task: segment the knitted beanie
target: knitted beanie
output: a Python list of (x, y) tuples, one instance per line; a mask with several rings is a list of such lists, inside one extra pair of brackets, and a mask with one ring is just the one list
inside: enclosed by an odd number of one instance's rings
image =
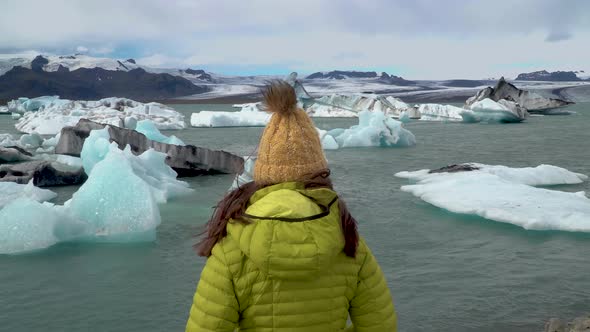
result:
[(259, 184), (266, 185), (294, 181), (303, 181), (308, 179), (313, 175), (328, 168), (319, 137), (314, 125), (304, 110), (297, 107), (297, 98), (294, 88), (286, 82), (278, 80), (270, 83), (263, 92), (265, 110), (272, 113), (271, 118), (264, 131), (260, 141), (254, 172), (254, 181)]

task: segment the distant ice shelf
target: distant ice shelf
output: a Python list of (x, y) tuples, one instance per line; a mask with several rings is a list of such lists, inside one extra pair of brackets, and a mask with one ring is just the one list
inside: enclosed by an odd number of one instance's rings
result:
[(45, 96), (36, 98), (19, 98), (8, 103), (8, 111), (22, 115), (15, 124), (16, 129), (25, 133), (35, 132), (42, 135), (54, 135), (60, 132), (64, 126), (75, 126), (80, 119), (88, 119), (93, 121), (122, 127), (143, 120), (151, 120), (157, 129), (185, 129), (184, 115), (165, 105), (157, 103), (141, 103), (127, 98), (107, 98), (96, 101), (80, 101), (61, 99), (56, 96)]

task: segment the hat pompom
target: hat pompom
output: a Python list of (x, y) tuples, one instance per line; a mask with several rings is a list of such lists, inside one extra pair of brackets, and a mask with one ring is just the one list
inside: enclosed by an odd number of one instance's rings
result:
[(274, 80), (269, 83), (262, 92), (265, 111), (282, 115), (287, 115), (293, 112), (297, 109), (297, 97), (294, 89), (288, 82), (281, 80)]

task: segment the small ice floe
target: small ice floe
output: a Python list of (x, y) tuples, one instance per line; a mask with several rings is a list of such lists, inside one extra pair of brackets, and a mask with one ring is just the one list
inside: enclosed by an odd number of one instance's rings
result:
[(412, 146), (416, 144), (415, 136), (408, 130), (404, 128), (401, 122), (390, 117), (379, 111), (364, 111), (359, 113), (359, 124), (351, 127), (347, 129), (339, 128), (328, 131), (319, 130), (320, 138), (324, 149), (333, 149), (351, 147), (403, 147)]
[(532, 168), (512, 168), (504, 166), (494, 166), (474, 163), (449, 166), (438, 170), (425, 170), (396, 173), (397, 177), (409, 179), (417, 183), (403, 186), (401, 190), (409, 193), (435, 206), (456, 213), (477, 215), (487, 219), (518, 225), (526, 229), (541, 230), (556, 230), (590, 232), (590, 201), (583, 192), (573, 193), (534, 187), (535, 186), (544, 186), (581, 183), (589, 178), (586, 175), (575, 173), (559, 167), (548, 165), (542, 165)]
[(260, 110), (255, 106), (258, 104), (244, 104), (242, 109), (236, 112), (214, 111), (203, 111), (191, 114), (191, 126), (196, 127), (263, 127), (270, 121), (271, 114)]

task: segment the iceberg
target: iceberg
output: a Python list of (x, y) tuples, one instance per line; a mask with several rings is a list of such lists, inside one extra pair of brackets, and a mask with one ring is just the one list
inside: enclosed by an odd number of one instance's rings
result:
[(0, 147), (16, 146), (20, 144), (21, 143), (17, 140), (15, 140), (11, 134), (0, 134)]
[[(119, 149), (116, 143), (109, 143), (108, 128), (91, 132), (83, 147), (82, 164), (89, 178), (63, 206), (37, 203), (28, 196), (41, 200), (47, 197), (27, 195), (10, 201), (0, 212), (0, 254), (14, 254), (44, 248), (63, 241), (99, 241), (118, 242), (151, 241), (155, 239), (155, 229), (161, 223), (158, 204), (167, 202), (168, 199), (192, 192), (187, 183), (176, 180), (177, 175), (165, 162), (166, 154), (150, 149), (138, 156), (133, 155), (129, 146), (123, 150)], [(65, 157), (62, 162), (80, 166), (79, 160)]]
[(143, 120), (137, 122), (134, 130), (145, 135), (150, 140), (164, 143), (169, 144), (184, 146), (184, 142), (175, 136), (173, 135), (169, 137), (162, 134), (157, 128), (152, 121), (148, 120)]
[(60, 132), (63, 127), (76, 125), (80, 119), (87, 119), (97, 122), (122, 127), (133, 122), (128, 119), (132, 117), (137, 120), (151, 120), (158, 129), (185, 129), (184, 116), (170, 107), (157, 103), (142, 103), (124, 98), (107, 98), (96, 101), (75, 101), (53, 97), (38, 97), (33, 104), (32, 99), (22, 98), (9, 102), (9, 109), (14, 109), (24, 113), (15, 125), (16, 129), (25, 133), (36, 132), (41, 135), (55, 135)]
[(58, 195), (49, 190), (36, 187), (33, 184), (31, 180), (28, 184), (19, 184), (11, 182), (0, 182), (0, 191), (2, 194), (0, 197), (0, 209), (11, 202), (19, 198), (25, 197), (38, 202), (43, 202), (51, 200)]
[(411, 107), (400, 100), (392, 97), (385, 97), (374, 94), (334, 94), (325, 96), (313, 100), (311, 104), (305, 108), (306, 111), (310, 117), (357, 117), (361, 111), (365, 111), (382, 112), (388, 116), (399, 117), (402, 112), (410, 111)]
[(330, 130), (321, 138), (323, 147), (335, 148), (335, 144), (333, 144), (332, 140), (336, 142), (339, 148), (352, 147), (403, 147), (412, 146), (416, 144), (415, 136), (409, 131), (403, 127), (401, 122), (387, 116), (382, 111), (363, 111), (359, 113), (359, 124), (346, 129), (339, 128)]
[(8, 110), (8, 107), (4, 106), (0, 106), (0, 115), (12, 113)]
[(264, 112), (259, 110), (256, 104), (244, 104), (242, 110), (235, 112), (209, 111), (203, 111), (191, 114), (191, 126), (196, 127), (251, 127), (266, 126), (270, 119), (271, 115), (270, 113)]
[(339, 146), (333, 136), (327, 135), (328, 131), (320, 129), (316, 127), (316, 130), (318, 133), (322, 147), (325, 150), (335, 150), (339, 148)]
[(79, 219), (84, 221), (86, 226), (82, 233), (76, 236), (86, 237), (92, 240), (108, 241), (112, 240), (125, 242), (139, 240), (145, 240), (149, 241), (155, 239), (155, 229), (160, 223), (160, 216), (158, 206), (150, 185), (136, 174), (127, 155), (115, 146), (104, 158), (94, 166), (87, 181), (73, 196), (66, 204), (68, 210)]
[(476, 102), (489, 98), (497, 102), (501, 100), (510, 101), (516, 103), (530, 112), (545, 114), (552, 114), (545, 111), (548, 109), (557, 108), (573, 104), (572, 102), (559, 99), (546, 98), (539, 94), (534, 92), (519, 89), (511, 83), (509, 83), (502, 77), (497, 83), (494, 88), (490, 87), (478, 91), (476, 95), (466, 100), (465, 107), (468, 108)]
[(58, 107), (68, 102), (68, 100), (63, 100), (58, 97), (60, 96), (41, 96), (43, 97), (32, 98), (28, 98), (24, 97), (13, 100), (8, 102), (7, 107), (10, 112), (19, 114), (23, 114), (26, 112), (35, 112), (43, 109), (47, 107)]
[(464, 122), (472, 122), (470, 121), (466, 121), (466, 118), (470, 119), (473, 112), (462, 108), (450, 105), (430, 104), (421, 104), (418, 109), (419, 114), (421, 115), (420, 120), (431, 121), (435, 121)]
[(409, 193), (435, 206), (456, 213), (477, 215), (486, 219), (512, 224), (531, 230), (556, 230), (590, 232), (590, 201), (583, 192), (573, 193), (533, 187), (538, 186), (581, 183), (589, 178), (585, 175), (576, 173), (552, 165), (543, 165), (533, 168), (511, 168), (503, 166), (492, 166), (480, 164), (465, 164), (452, 166), (435, 171), (424, 170), (412, 172), (399, 172), (395, 176), (412, 180), (415, 184), (402, 186), (401, 190)]
[(44, 140), (38, 133), (34, 132), (31, 133), (22, 135), (19, 140), (20, 146), (21, 146), (27, 149), (34, 149), (38, 148), (42, 146), (44, 142)]
[(473, 115), (478, 121), (487, 122), (504, 122), (502, 123), (519, 122), (525, 120), (528, 115), (528, 111), (516, 103), (503, 99), (496, 102), (489, 98), (485, 98), (470, 105), (470, 110), (473, 111)]
[(50, 247), (60, 241), (54, 232), (57, 225), (64, 220), (64, 216), (51, 205), (43, 204), (27, 198), (18, 198), (10, 203), (0, 210), (0, 254), (14, 254), (23, 253)]
[(110, 136), (108, 128), (98, 130), (93, 130), (85, 141), (81, 153), (82, 164), (86, 173), (92, 177), (92, 173), (97, 165), (106, 160), (112, 155), (119, 155), (119, 160), (123, 160), (130, 164), (134, 173), (150, 186), (150, 190), (157, 203), (165, 203), (170, 198), (183, 195), (192, 192), (187, 183), (176, 179), (177, 173), (165, 163), (167, 154), (150, 149), (137, 156), (132, 153), (129, 144), (124, 150), (120, 150), (116, 142), (109, 142)]

